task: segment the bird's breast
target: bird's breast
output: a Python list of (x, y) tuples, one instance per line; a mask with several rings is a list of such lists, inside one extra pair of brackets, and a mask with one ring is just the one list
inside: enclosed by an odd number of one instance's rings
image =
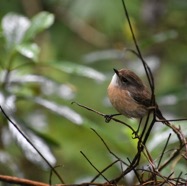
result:
[(138, 118), (142, 118), (147, 112), (147, 110), (145, 106), (139, 104), (135, 101), (131, 95), (131, 94), (128, 90), (120, 88), (119, 86), (114, 86), (110, 84), (108, 88), (108, 96), (111, 103), (114, 107), (119, 113), (124, 115), (128, 117)]

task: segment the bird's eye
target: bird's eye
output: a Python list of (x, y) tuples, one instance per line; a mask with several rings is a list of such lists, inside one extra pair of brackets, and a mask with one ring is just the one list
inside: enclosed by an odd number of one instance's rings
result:
[(129, 82), (127, 78), (123, 77), (122, 78), (122, 82), (126, 83)]

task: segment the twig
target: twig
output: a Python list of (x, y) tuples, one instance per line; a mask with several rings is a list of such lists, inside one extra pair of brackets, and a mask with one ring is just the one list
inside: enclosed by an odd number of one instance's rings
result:
[(145, 62), (142, 55), (136, 39), (132, 26), (129, 16), (126, 6), (125, 2), (126, 1), (122, 0), (122, 2), (125, 13), (128, 23), (131, 33), (134, 43), (138, 53), (138, 55), (142, 62), (147, 76), (149, 82), (150, 88), (151, 86), (152, 93), (154, 93), (154, 83), (153, 79), (152, 74), (148, 66)]
[[(142, 180), (139, 175), (136, 169), (134, 168), (133, 170), (140, 184), (141, 182), (142, 184)], [(131, 165), (132, 163), (128, 157), (127, 160), (128, 160)]]
[(87, 157), (81, 150), (80, 152), (89, 163), (99, 174), (100, 175), (108, 182), (110, 181), (99, 171)]
[(170, 163), (173, 159), (179, 155), (181, 150), (184, 146), (185, 145), (182, 146), (174, 152), (172, 156), (162, 165), (160, 166), (158, 170), (160, 171)]
[(180, 172), (179, 176), (177, 178), (176, 185), (178, 185), (180, 178), (182, 174), (182, 172)]
[(27, 186), (49, 186), (49, 184), (44, 183), (30, 180), (16, 177), (4, 175), (0, 175), (0, 181), (12, 184), (17, 184)]
[(160, 186), (165, 185), (163, 184), (167, 183), (172, 186), (176, 186), (172, 183), (169, 183), (169, 179), (173, 174), (175, 172), (173, 172), (165, 179), (164, 183), (163, 181), (161, 185), (160, 183)]
[[(104, 117), (106, 117), (106, 114), (104, 114), (100, 112), (86, 106), (74, 101), (75, 102), (70, 103), (73, 104), (75, 104), (81, 107), (93, 112)], [(122, 121), (112, 117), (111, 120), (112, 120), (126, 126), (131, 129), (134, 134), (136, 132), (131, 126), (126, 123)]]
[(122, 162), (124, 163), (122, 164), (126, 164), (124, 165), (128, 166), (128, 164), (119, 158), (116, 154), (112, 152), (104, 140), (98, 133), (95, 129), (91, 128), (92, 131), (94, 131), (94, 133), (98, 136), (105, 146), (110, 154), (111, 154), (117, 159)]
[(134, 169), (139, 163), (141, 156), (141, 151), (138, 151), (134, 158), (132, 162), (129, 166), (129, 168), (128, 166), (126, 170), (124, 170), (124, 171), (121, 175), (114, 179), (110, 180), (110, 183), (116, 184), (117, 183), (127, 174), (133, 170), (134, 170)]
[[(49, 184), (52, 185), (52, 176), (53, 170), (51, 168), (49, 179)], [(54, 167), (54, 169), (62, 166), (63, 165), (58, 165)]]
[(119, 159), (116, 160), (110, 164), (101, 171), (99, 172), (100, 173), (96, 175), (90, 182), (92, 183), (103, 173), (111, 167), (120, 160), (117, 160)]
[[(49, 184), (35, 181), (30, 180), (16, 177), (4, 175), (0, 175), (0, 181), (7, 183), (14, 184), (18, 185), (17, 184), (25, 186), (50, 186)], [(116, 186), (112, 184), (111, 184), (95, 183), (97, 182), (93, 183), (95, 182), (90, 183), (84, 182), (86, 183), (74, 184), (56, 184), (53, 186)]]
[(0, 104), (0, 109), (5, 117), (18, 131), (25, 139), (36, 151), (42, 158), (47, 164), (59, 179), (61, 182), (62, 183), (64, 183), (63, 179), (61, 177), (58, 173), (48, 161), (42, 154), (34, 145), (30, 140), (21, 130), (17, 125), (17, 124), (13, 122), (5, 112)]
[(159, 167), (164, 154), (168, 144), (171, 136), (171, 133), (170, 133), (167, 140), (162, 152), (157, 166), (157, 170)]

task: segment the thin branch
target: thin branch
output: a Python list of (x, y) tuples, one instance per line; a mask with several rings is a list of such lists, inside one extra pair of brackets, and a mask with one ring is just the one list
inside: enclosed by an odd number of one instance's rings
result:
[(34, 145), (31, 141), (21, 130), (17, 125), (17, 124), (13, 122), (5, 112), (0, 104), (0, 109), (5, 117), (17, 130), (25, 139), (36, 151), (42, 158), (47, 164), (59, 179), (61, 182), (62, 183), (64, 183), (63, 179), (61, 177), (58, 173), (49, 162), (42, 154)]
[(167, 140), (162, 152), (157, 166), (157, 170), (159, 167), (164, 154), (168, 144), (171, 136), (171, 133), (170, 133)]
[(160, 171), (164, 168), (174, 159), (179, 155), (181, 150), (184, 146), (185, 145), (182, 146), (174, 152), (172, 156), (163, 164), (159, 167), (158, 171)]
[(176, 185), (178, 185), (180, 178), (182, 174), (182, 172), (180, 172), (179, 176), (177, 178)]
[[(52, 185), (52, 176), (53, 170), (51, 168), (49, 179), (49, 184)], [(58, 165), (54, 167), (54, 169), (62, 166), (63, 165)]]
[(168, 183), (169, 185), (174, 186), (174, 184), (172, 183), (170, 184), (169, 181), (170, 177), (175, 173), (173, 172), (165, 179), (164, 183), (163, 181), (161, 185), (160, 183), (160, 186), (165, 185), (163, 184)]
[(149, 83), (149, 84), (151, 88), (153, 94), (154, 92), (154, 83), (153, 78), (150, 77), (150, 74), (152, 77), (151, 73), (152, 74), (148, 67), (148, 66), (143, 59), (143, 56), (142, 55), (136, 39), (132, 26), (129, 16), (127, 8), (124, 0), (122, 0), (122, 2), (125, 13), (128, 23), (132, 37), (136, 48), (138, 53), (138, 55), (142, 61), (144, 67)]
[[(2, 182), (19, 185), (28, 186), (50, 186), (49, 184), (35, 181), (21, 178), (10, 176), (4, 175), (0, 175), (0, 181)], [(84, 182), (86, 183), (74, 184), (54, 184), (54, 186), (116, 186), (112, 184), (95, 183), (94, 182), (90, 183)]]
[(99, 171), (87, 157), (81, 150), (80, 152), (89, 163), (99, 174), (100, 175), (108, 182), (110, 181)]
[(116, 154), (112, 152), (104, 140), (98, 133), (95, 129), (91, 128), (92, 131), (94, 131), (94, 133), (98, 136), (105, 146), (110, 154), (111, 154), (117, 159), (122, 162), (124, 163), (122, 164), (126, 164), (124, 165), (128, 166), (128, 164), (120, 159)]
[(0, 175), (0, 181), (12, 184), (17, 184), (27, 186), (49, 186), (49, 184), (44, 183), (30, 180), (16, 177), (4, 175)]
[[(75, 104), (85, 109), (95, 113), (101, 116), (106, 117), (106, 114), (104, 114), (95, 110), (91, 108), (86, 106), (74, 101), (74, 102), (71, 103), (74, 104)], [(136, 132), (131, 126), (124, 122), (115, 118), (111, 118), (111, 120), (112, 120), (126, 126), (131, 129), (134, 134)]]
[(90, 182), (92, 183), (101, 175), (111, 167), (120, 160), (117, 160), (119, 159), (116, 160), (110, 164), (97, 174)]
[(130, 166), (126, 168), (128, 169), (124, 170), (124, 171), (121, 175), (114, 179), (110, 180), (110, 183), (116, 184), (117, 183), (127, 174), (133, 170), (134, 170), (134, 169), (139, 163), (141, 156), (141, 151), (138, 151), (133, 160), (131, 161), (133, 162), (129, 165)]
[[(140, 184), (141, 182), (142, 184), (142, 180), (139, 175), (136, 169), (134, 168), (133, 170)], [(128, 160), (131, 165), (132, 163), (128, 157), (127, 160)]]

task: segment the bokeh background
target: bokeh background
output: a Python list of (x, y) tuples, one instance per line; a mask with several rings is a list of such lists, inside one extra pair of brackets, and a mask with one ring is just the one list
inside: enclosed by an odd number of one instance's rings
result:
[[(132, 132), (124, 126), (111, 122), (107, 124), (101, 116), (70, 103), (76, 101), (103, 113), (108, 114), (117, 112), (111, 107), (107, 97), (107, 87), (113, 74), (113, 69), (128, 68), (134, 71), (146, 82), (146, 76), (142, 65), (135, 55), (124, 50), (128, 48), (135, 49), (134, 45), (124, 12), (121, 0), (31, 0), (15, 0), (13, 1), (0, 1), (0, 8), (1, 29), (0, 34), (0, 79), (1, 83), (0, 102), (2, 106), (11, 119), (22, 129), (46, 158), (53, 166), (60, 165), (57, 169), (66, 183), (78, 183), (92, 179), (97, 174), (80, 152), (81, 150), (100, 171), (111, 163), (114, 159), (97, 136), (90, 128), (95, 129), (106, 142), (112, 151), (124, 160), (129, 156), (130, 160), (136, 152), (136, 140), (132, 140)], [(187, 37), (186, 33), (187, 27), (186, 21), (187, 17), (187, 2), (183, 0), (164, 0), (137, 0), (131, 1), (127, 0), (127, 6), (135, 34), (145, 60), (151, 68), (154, 76), (157, 101), (166, 118), (187, 118)], [(0, 174), (17, 176), (40, 181), (48, 182), (50, 169), (42, 159), (30, 146), (26, 141), (8, 121), (0, 114)], [(171, 131), (158, 123), (153, 130), (147, 145), (154, 159), (159, 156), (168, 136)], [(109, 180), (120, 174), (121, 170), (120, 164), (116, 164), (105, 174)], [(186, 170), (184, 161), (179, 161), (175, 167), (176, 173)], [(137, 120), (118, 117), (137, 128)], [(187, 121), (174, 123), (180, 125), (185, 135), (187, 133)], [(125, 182), (135, 182), (134, 175), (130, 174)], [(178, 143), (174, 134), (170, 146), (174, 146)], [(144, 157), (140, 165), (145, 165), (148, 163)], [(53, 175), (53, 183), (59, 183), (58, 179)], [(172, 170), (170, 166), (163, 171)]]

